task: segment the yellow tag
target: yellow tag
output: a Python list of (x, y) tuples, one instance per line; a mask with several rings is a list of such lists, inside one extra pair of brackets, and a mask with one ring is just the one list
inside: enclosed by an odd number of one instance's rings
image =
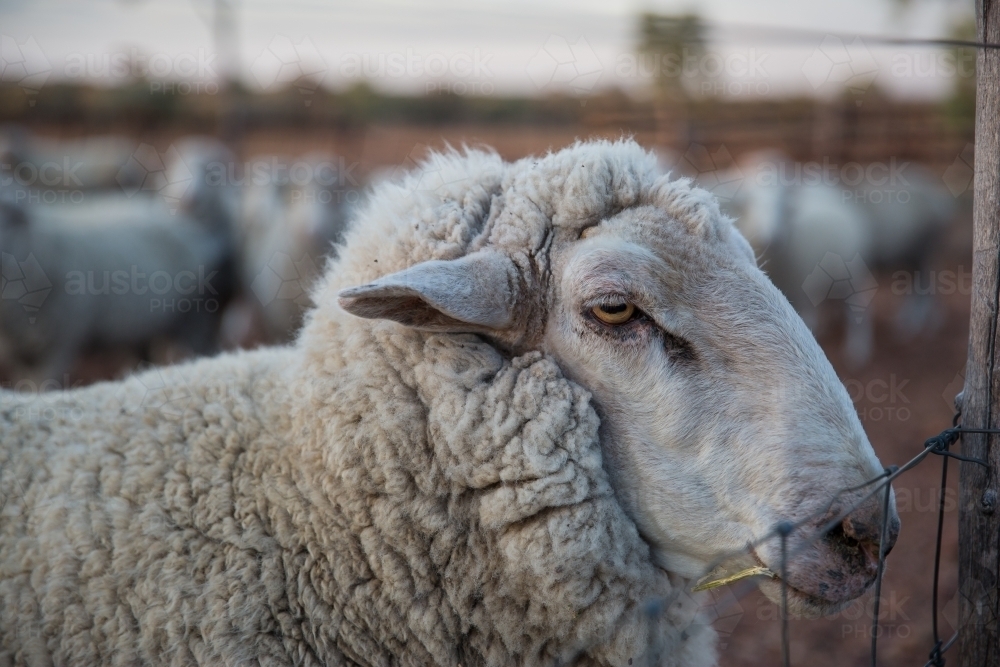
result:
[(734, 574), (713, 580), (709, 580), (710, 575), (700, 580), (691, 591), (698, 592), (730, 584), (745, 578), (762, 575), (772, 578), (776, 578), (776, 574), (770, 570), (764, 567), (757, 566), (740, 571)]

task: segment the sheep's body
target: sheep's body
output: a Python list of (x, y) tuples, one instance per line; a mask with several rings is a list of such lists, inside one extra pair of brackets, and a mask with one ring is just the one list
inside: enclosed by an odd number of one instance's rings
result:
[[(658, 614), (647, 605), (677, 590), (615, 497), (603, 466), (597, 419), (586, 392), (564, 378), (553, 361), (537, 352), (506, 354), (474, 335), (434, 334), (349, 316), (335, 306), (335, 291), (423, 261), (464, 256), (486, 237), (529, 273), (546, 272), (545, 240), (636, 201), (649, 185), (646, 158), (636, 145), (622, 144), (556, 154), (536, 170), (529, 161), (506, 166), (493, 154), (435, 159), (423, 171), (437, 176), (435, 189), (422, 191), (419, 176), (378, 191), (316, 296), (317, 303), (296, 346), (221, 357), (67, 393), (31, 398), (0, 392), (0, 664), (286, 664), (441, 665), (661, 664), (691, 667), (714, 664), (713, 631), (699, 619), (694, 599), (682, 597)], [(700, 220), (699, 198), (679, 185), (676, 211)], [(524, 349), (539, 332), (530, 330), (510, 347)], [(484, 216), (498, 197), (506, 197), (502, 214)]]
[[(204, 353), (213, 350), (215, 322), (229, 292), (224, 268), (232, 253), (228, 236), (207, 228), (197, 220), (158, 209), (149, 215), (92, 223), (28, 212), (28, 220), (5, 227), (0, 244), (9, 261), (19, 261), (26, 269), (35, 266), (45, 278), (30, 286), (23, 300), (9, 298), (0, 302), (0, 338), (6, 338), (21, 363), (33, 365), (33, 373), (43, 378), (62, 378), (81, 349), (88, 345), (140, 345), (159, 335), (173, 335), (188, 343), (196, 352)], [(23, 304), (40, 288), (47, 289), (39, 303)]]
[(552, 664), (598, 644), (593, 656), (598, 664), (643, 663), (654, 630), (682, 665), (711, 664), (710, 631), (693, 621), (691, 609), (664, 619), (644, 615), (644, 603), (671, 590), (608, 487), (596, 438), (597, 420), (583, 392), (562, 378), (551, 361), (534, 354), (508, 362), (482, 341), (437, 336), (402, 337), (383, 330), (369, 340), (384, 352), (363, 366), (344, 364), (352, 346), (313, 371), (295, 351), (266, 351), (224, 357), (36, 400), (5, 395), (0, 416), (3, 507), (0, 540), (0, 664), (179, 664), (485, 664)]

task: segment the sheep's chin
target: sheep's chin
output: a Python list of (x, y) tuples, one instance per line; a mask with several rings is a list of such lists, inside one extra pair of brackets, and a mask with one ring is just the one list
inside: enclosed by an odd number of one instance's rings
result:
[[(797, 618), (817, 618), (824, 615), (836, 613), (850, 604), (853, 600), (834, 602), (808, 594), (797, 589), (792, 586), (788, 586), (788, 612), (790, 617)], [(782, 583), (780, 578), (768, 579), (762, 579), (759, 584), (760, 591), (772, 602), (780, 607), (782, 603)], [(686, 577), (678, 572), (667, 569), (654, 561), (655, 566), (674, 585), (688, 590), (696, 582), (697, 578)]]
[[(787, 598), (789, 616), (797, 618), (816, 618), (823, 615), (836, 613), (850, 604), (853, 600), (834, 602), (805, 593), (789, 585), (787, 589), (788, 593)], [(762, 580), (758, 586), (762, 593), (772, 602), (780, 607), (782, 603), (782, 581), (778, 578)]]
[[(870, 584), (856, 597), (843, 600), (831, 600), (807, 593), (789, 584), (787, 590), (788, 616), (799, 618), (817, 618), (823, 615), (833, 614), (843, 609), (868, 590)], [(759, 589), (769, 600), (780, 607), (783, 603), (782, 595), (783, 581), (779, 575), (771, 579), (762, 579), (759, 584)], [(750, 553), (757, 565), (768, 568), (773, 572), (778, 570), (767, 566), (757, 553), (755, 549), (751, 546)]]

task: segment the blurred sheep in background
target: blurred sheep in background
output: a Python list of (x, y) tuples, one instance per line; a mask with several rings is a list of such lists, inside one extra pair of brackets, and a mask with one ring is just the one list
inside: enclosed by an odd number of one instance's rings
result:
[[(0, 186), (0, 249), (3, 253), (4, 300), (0, 303), (0, 361), (17, 375), (51, 379), (68, 373), (80, 352), (95, 347), (129, 347), (142, 357), (151, 357), (150, 344), (169, 340), (172, 357), (207, 354), (221, 347), (243, 347), (292, 339), (310, 302), (309, 289), (340, 239), (363, 189), (341, 158), (318, 150), (301, 156), (258, 155), (241, 164), (221, 142), (207, 137), (181, 137), (162, 156), (154, 147), (111, 135), (62, 142), (40, 139), (17, 127), (0, 130), (0, 154), (19, 168), (34, 173), (57, 164), (63, 177), (74, 179), (74, 201), (54, 197), (36, 177), (28, 187)], [(903, 271), (914, 284), (926, 284), (936, 250), (955, 212), (955, 201), (926, 169), (907, 164), (882, 188), (866, 177), (856, 189), (824, 176), (815, 163), (799, 164), (773, 150), (746, 154), (732, 170), (709, 173), (722, 204), (757, 251), (764, 268), (818, 336), (831, 325), (828, 303), (837, 305), (845, 326), (844, 349), (848, 361), (857, 367), (871, 358), (873, 329), (868, 307), (879, 284), (874, 275)], [(934, 323), (934, 296), (910, 288), (897, 312), (896, 336), (905, 341)], [(664, 149), (659, 160), (684, 172), (685, 160)], [(161, 284), (147, 284), (153, 274)]]
[(12, 375), (40, 381), (65, 378), (80, 353), (91, 348), (127, 347), (146, 357), (156, 339), (167, 338), (181, 346), (180, 356), (204, 354), (217, 350), (217, 329), (223, 306), (232, 294), (233, 232), (236, 197), (228, 185), (211, 186), (205, 172), (213, 161), (231, 162), (229, 151), (215, 140), (194, 139), (179, 143), (174, 159), (160, 174), (147, 174), (145, 181), (182, 185), (173, 189), (177, 201), (161, 196), (160, 189), (151, 187), (132, 194), (109, 192), (80, 203), (16, 203), (7, 198), (0, 221), (0, 248), (3, 254), (4, 298), (0, 302), (0, 338)]
[(65, 379), (81, 353), (93, 349), (128, 348), (141, 358), (163, 361), (211, 353), (222, 347), (243, 347), (291, 339), (309, 305), (309, 289), (341, 237), (352, 207), (361, 197), (361, 187), (339, 157), (316, 151), (297, 158), (260, 155), (243, 164), (219, 140), (195, 136), (178, 139), (161, 155), (153, 146), (110, 137), (62, 142), (38, 139), (17, 128), (4, 128), (0, 151), (16, 168), (36, 172), (48, 163), (70, 171), (72, 195), (34, 179), (0, 186), (0, 250), (3, 254), (3, 299), (0, 303), (0, 363), (11, 377), (38, 380)]
[(0, 163), (18, 166), (13, 177), (22, 179), (37, 180), (44, 185), (61, 185), (81, 190), (112, 188), (117, 189), (122, 182), (133, 183), (138, 176), (121, 170), (139, 146), (135, 140), (120, 135), (98, 135), (70, 140), (56, 140), (35, 135), (24, 128), (16, 125), (0, 126)]
[[(882, 177), (865, 179), (856, 189), (823, 172), (818, 164), (796, 164), (780, 153), (769, 151), (748, 155), (738, 164), (740, 187), (723, 205), (755, 249), (766, 272), (818, 336), (829, 324), (820, 311), (825, 302), (840, 304), (846, 329), (844, 347), (847, 360), (856, 367), (868, 361), (873, 350), (873, 327), (868, 307), (879, 285), (874, 273), (905, 272), (914, 282), (926, 284), (934, 256), (956, 211), (955, 201), (926, 170), (910, 164), (889, 179), (889, 165), (876, 165), (886, 173), (884, 186), (871, 184), (881, 182)], [(896, 335), (902, 339), (913, 338), (932, 322), (933, 297), (910, 290), (897, 313)], [(735, 176), (718, 180), (725, 182), (737, 180)]]
[(360, 189), (352, 177), (344, 176), (341, 161), (331, 154), (310, 153), (297, 160), (274, 156), (259, 156), (249, 161), (247, 165), (277, 164), (289, 167), (281, 177), (272, 170), (263, 170), (256, 175), (247, 173), (242, 194), (242, 213), (237, 231), (238, 277), (242, 298), (227, 311), (224, 337), (228, 346), (245, 346), (256, 341), (288, 341), (301, 323), (303, 312), (311, 305), (309, 289), (321, 273), (325, 261), (334, 251), (334, 246), (341, 238), (352, 208), (360, 198)]

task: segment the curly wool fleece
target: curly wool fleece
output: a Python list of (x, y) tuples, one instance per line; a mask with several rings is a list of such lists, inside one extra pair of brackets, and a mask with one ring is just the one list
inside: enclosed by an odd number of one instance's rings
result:
[[(700, 619), (690, 597), (650, 614), (650, 600), (676, 599), (670, 577), (651, 562), (649, 549), (619, 505), (602, 467), (597, 418), (587, 392), (564, 378), (554, 361), (530, 349), (531, 323), (519, 340), (494, 345), (475, 335), (433, 334), (349, 316), (336, 306), (335, 291), (424, 260), (460, 256), (482, 242), (508, 251), (544, 287), (545, 240), (568, 215), (599, 216), (639, 198), (654, 180), (650, 157), (633, 143), (582, 144), (536, 161), (507, 164), (489, 153), (437, 156), (404, 183), (377, 189), (316, 294), (317, 306), (295, 346), (226, 355), (74, 391), (34, 397), (0, 393), (0, 665), (262, 664), (267, 665), (713, 665), (714, 633)], [(440, 179), (433, 191), (423, 191), (428, 175)], [(678, 183), (681, 200), (694, 191)]]

